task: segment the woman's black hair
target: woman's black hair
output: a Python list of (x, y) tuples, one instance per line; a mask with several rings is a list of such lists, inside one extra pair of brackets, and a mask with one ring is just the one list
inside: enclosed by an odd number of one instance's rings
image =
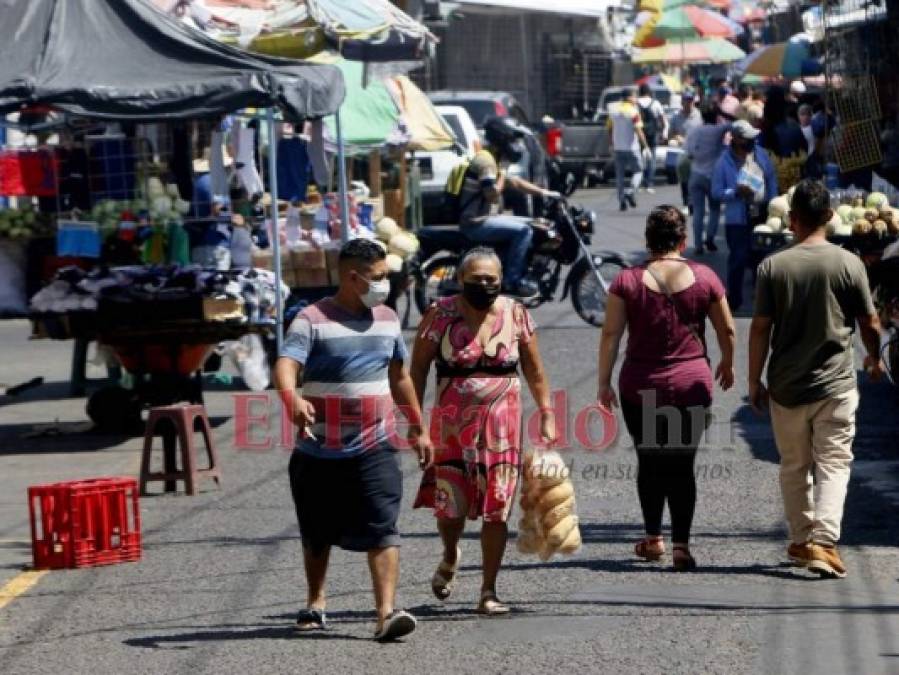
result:
[(701, 116), (704, 124), (716, 124), (720, 113), (719, 108), (715, 103), (707, 102), (701, 106)]
[(687, 236), (687, 228), (686, 219), (681, 210), (674, 206), (665, 204), (655, 207), (650, 213), (647, 219), (645, 235), (647, 249), (653, 254), (659, 255), (669, 253), (677, 249)]

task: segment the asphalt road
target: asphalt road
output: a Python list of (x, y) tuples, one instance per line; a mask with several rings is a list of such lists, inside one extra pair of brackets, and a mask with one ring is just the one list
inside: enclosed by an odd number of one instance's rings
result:
[[(473, 525), (463, 542), (462, 578), (450, 602), (440, 604), (430, 595), (429, 580), (440, 554), (432, 515), (411, 509), (419, 472), (410, 457), (404, 459), (406, 493), (400, 526), (404, 535), (399, 602), (421, 618), (420, 629), (403, 644), (372, 644), (372, 598), (364, 556), (335, 551), (329, 575), (331, 629), (322, 635), (294, 636), (290, 624), (305, 595), (299, 541), (287, 484), (285, 450), (241, 451), (234, 448), (233, 390), (215, 391), (207, 397), (225, 472), (222, 490), (207, 484), (199, 497), (155, 497), (142, 499), (144, 558), (138, 563), (47, 574), (19, 597), (0, 596), (0, 670), (5, 673), (161, 673), (390, 672), (477, 673), (569, 671), (633, 673), (899, 673), (899, 600), (896, 507), (899, 502), (899, 462), (896, 455), (898, 393), (888, 384), (863, 385), (854, 477), (850, 488), (842, 549), (851, 573), (846, 580), (823, 581), (784, 564), (785, 538), (777, 479), (777, 455), (768, 421), (749, 412), (745, 403), (745, 348), (748, 318), (739, 318), (738, 386), (716, 398), (715, 422), (698, 458), (699, 498), (693, 546), (700, 568), (695, 574), (673, 575), (667, 565), (636, 562), (631, 551), (642, 530), (634, 483), (636, 461), (625, 437), (605, 452), (570, 451), (585, 546), (578, 554), (544, 563), (510, 549), (499, 582), (500, 596), (516, 608), (510, 617), (490, 620), (476, 616), (479, 550)], [(66, 396), (68, 343), (28, 342), (24, 322), (0, 323), (4, 357), (0, 381), (11, 385), (41, 374), (48, 383), (17, 398), (0, 398), (0, 586), (14, 579), (30, 561), (26, 485), (93, 475), (136, 474), (141, 440), (82, 434), (83, 400)], [(554, 389), (565, 391), (575, 407), (594, 400), (597, 331), (580, 323), (568, 304), (558, 303), (535, 310), (541, 347)], [(620, 215), (610, 191), (581, 192), (575, 197), (600, 211), (601, 222), (597, 245), (639, 257), (646, 207), (676, 198), (674, 189), (664, 188), (636, 212)], [(36, 424), (56, 421), (51, 435), (23, 438)], [(724, 252), (705, 259), (720, 268)]]

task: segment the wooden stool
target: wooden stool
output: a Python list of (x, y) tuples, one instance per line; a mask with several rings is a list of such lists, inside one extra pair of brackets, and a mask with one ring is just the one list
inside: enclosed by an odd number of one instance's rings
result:
[[(196, 495), (200, 477), (211, 477), (219, 486), (221, 475), (217, 455), (206, 410), (203, 405), (171, 405), (151, 408), (146, 427), (140, 477), (140, 495), (146, 495), (147, 483), (153, 481), (165, 481), (165, 492), (174, 492), (177, 488), (177, 480), (184, 480), (186, 495)], [(153, 449), (153, 440), (157, 434), (163, 437), (164, 471), (151, 473), (150, 468)], [(205, 441), (209, 467), (199, 470), (196, 466), (196, 447), (194, 443), (195, 435), (199, 430)], [(181, 470), (177, 468), (177, 447), (180, 443), (181, 454)]]

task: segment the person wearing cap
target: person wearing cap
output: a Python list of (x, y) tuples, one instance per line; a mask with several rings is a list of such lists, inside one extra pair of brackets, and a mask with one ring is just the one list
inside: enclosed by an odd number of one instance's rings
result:
[(807, 93), (806, 85), (800, 80), (794, 80), (789, 87), (789, 93), (787, 96), (787, 116), (794, 121), (798, 121), (798, 109), (800, 105), (802, 97)]
[[(702, 125), (702, 116), (695, 105), (695, 93), (692, 88), (686, 87), (681, 94), (681, 109), (673, 116), (670, 126), (670, 142), (674, 141), (678, 145), (683, 146), (689, 133)], [(677, 169), (684, 207), (690, 206), (689, 191), (688, 187), (690, 175), (690, 159), (688, 153), (683, 153), (680, 158)]]
[(766, 204), (778, 194), (777, 178), (772, 164), (765, 150), (757, 145), (756, 141), (761, 133), (744, 120), (739, 120), (730, 125), (731, 141), (729, 149), (725, 151), (715, 165), (712, 181), (712, 196), (724, 205), (725, 231), (729, 251), (727, 263), (727, 295), (730, 306), (736, 311), (741, 307), (743, 300), (743, 287), (745, 271), (750, 261), (752, 227), (765, 221)]

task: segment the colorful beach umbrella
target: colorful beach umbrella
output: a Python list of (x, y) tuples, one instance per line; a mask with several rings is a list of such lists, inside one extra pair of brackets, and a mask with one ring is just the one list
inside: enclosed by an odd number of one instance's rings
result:
[(811, 75), (817, 74), (815, 70), (820, 68), (810, 57), (810, 40), (803, 34), (798, 34), (786, 42), (767, 45), (749, 54), (739, 65), (737, 69), (745, 74), (773, 77), (777, 76), (792, 77), (799, 77), (806, 74)]
[(737, 61), (745, 57), (745, 52), (726, 40), (719, 38), (710, 38), (701, 40), (670, 41), (658, 47), (636, 50), (632, 59), (634, 63), (644, 63), (717, 64)]
[(655, 24), (649, 39), (672, 40), (694, 40), (698, 38), (712, 37), (727, 38), (739, 35), (743, 32), (743, 28), (735, 22), (721, 14), (695, 5), (685, 5), (663, 10), (659, 21)]

